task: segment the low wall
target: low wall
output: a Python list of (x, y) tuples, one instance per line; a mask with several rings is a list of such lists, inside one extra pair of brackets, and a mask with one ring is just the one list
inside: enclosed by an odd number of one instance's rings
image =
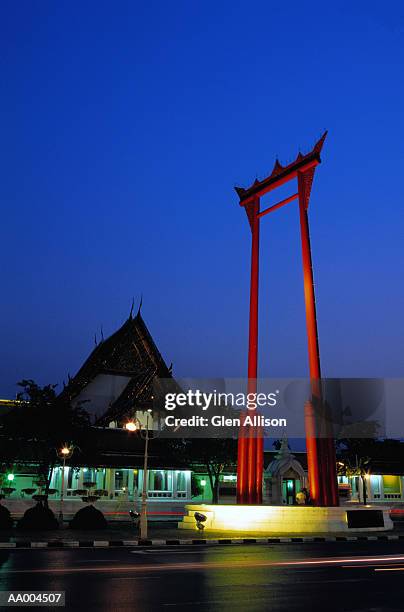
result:
[(253, 532), (269, 534), (288, 535), (295, 533), (347, 533), (354, 531), (383, 531), (393, 529), (393, 523), (389, 515), (389, 509), (378, 506), (335, 507), (285, 506), (201, 505), (186, 505), (187, 513), (178, 525), (179, 529), (196, 529), (195, 511), (206, 516), (206, 520), (203, 524), (206, 531)]

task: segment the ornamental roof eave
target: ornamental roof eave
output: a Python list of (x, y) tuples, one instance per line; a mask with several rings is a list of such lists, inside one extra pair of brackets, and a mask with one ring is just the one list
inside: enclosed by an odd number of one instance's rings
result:
[(299, 152), (295, 160), (286, 166), (282, 166), (277, 158), (276, 160), (273, 169), (270, 175), (260, 181), (256, 179), (252, 185), (248, 188), (234, 187), (240, 199), (240, 205), (243, 206), (249, 201), (292, 179), (296, 176), (298, 172), (303, 170), (311, 165), (316, 165), (321, 163), (321, 159), (320, 154), (327, 135), (327, 130), (324, 133), (314, 146), (311, 151), (306, 154)]

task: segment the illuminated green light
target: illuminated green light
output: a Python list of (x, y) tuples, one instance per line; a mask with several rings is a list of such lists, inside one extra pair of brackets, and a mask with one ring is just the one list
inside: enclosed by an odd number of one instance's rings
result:
[(10, 473), (7, 476), (7, 480), (9, 481), (13, 481), (15, 477), (14, 474)]
[(202, 485), (203, 487), (206, 486), (206, 480), (202, 479), (203, 480), (200, 480), (201, 487)]

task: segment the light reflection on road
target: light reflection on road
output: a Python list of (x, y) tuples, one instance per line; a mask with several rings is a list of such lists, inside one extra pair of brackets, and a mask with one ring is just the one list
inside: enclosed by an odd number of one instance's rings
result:
[(127, 548), (59, 550), (32, 550), (0, 551), (0, 590), (66, 590), (67, 609), (106, 612), (118, 610), (128, 612), (147, 612), (175, 607), (185, 610), (206, 610), (210, 612), (266, 612), (334, 611), (367, 612), (371, 609), (386, 612), (403, 612), (404, 584), (401, 572), (404, 568), (403, 542), (368, 543), (358, 544), (345, 542), (332, 544), (251, 545), (206, 547), (176, 546), (164, 548)]

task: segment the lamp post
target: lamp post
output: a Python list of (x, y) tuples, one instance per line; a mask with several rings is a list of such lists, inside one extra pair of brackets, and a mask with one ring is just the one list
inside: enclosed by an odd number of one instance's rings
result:
[(63, 447), (57, 450), (58, 457), (61, 458), (63, 462), (62, 467), (61, 491), (60, 498), (59, 519), (59, 523), (63, 526), (63, 509), (64, 495), (65, 475), (65, 471), (66, 459), (70, 458), (73, 453), (74, 447), (66, 444)]
[[(144, 454), (143, 473), (143, 480), (141, 504), (140, 523), (140, 539), (143, 540), (147, 539), (148, 535), (147, 510), (147, 492), (148, 470), (148, 454), (149, 432), (149, 415), (151, 411), (147, 410), (145, 434), (144, 436), (145, 442)], [(125, 427), (130, 433), (138, 430), (141, 434), (142, 430), (142, 426), (138, 418), (135, 417), (130, 421), (126, 423)]]

